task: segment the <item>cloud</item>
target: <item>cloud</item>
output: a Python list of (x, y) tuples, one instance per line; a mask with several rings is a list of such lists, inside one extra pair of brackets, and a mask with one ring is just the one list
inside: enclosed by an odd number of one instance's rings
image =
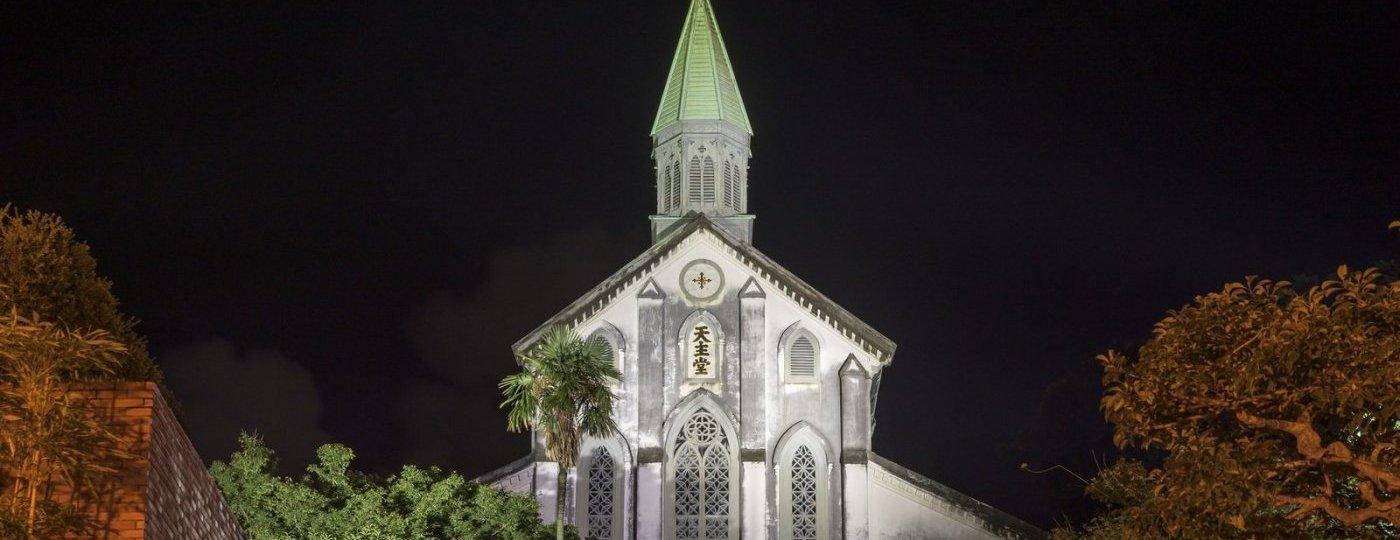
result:
[(486, 278), (467, 295), (445, 291), (436, 292), (414, 309), (408, 327), (410, 339), (427, 365), (435, 372), (467, 390), (494, 388), (496, 380), (482, 380), (482, 366), (514, 368), (510, 345), (606, 278), (626, 260), (629, 249), (598, 231), (567, 232), (545, 244), (507, 249), (491, 258)]
[(215, 339), (170, 351), (163, 355), (160, 362), (167, 384), (174, 392), (182, 410), (184, 427), (206, 461), (225, 460), (236, 448), (239, 431), (259, 432), (288, 468), (299, 469), (312, 458), (316, 447), (333, 439), (318, 426), (322, 405), (310, 371), (275, 351), (257, 350), (241, 352), (229, 341)]
[(399, 407), (405, 433), (405, 455), (417, 463), (462, 467), (464, 473), (479, 473), (522, 456), (528, 450), (524, 436), (506, 434), (497, 383), (502, 377), (516, 370), (510, 345), (610, 275), (645, 246), (629, 246), (596, 230), (564, 233), (542, 244), (508, 249), (491, 257), (485, 279), (467, 293), (442, 291), (431, 294), (414, 309), (406, 329), (424, 364), (440, 379), (409, 384)]

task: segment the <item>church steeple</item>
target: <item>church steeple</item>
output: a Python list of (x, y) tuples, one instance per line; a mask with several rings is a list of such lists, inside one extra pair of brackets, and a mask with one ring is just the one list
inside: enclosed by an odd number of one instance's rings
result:
[(709, 0), (692, 0), (673, 60), (652, 131), (653, 136), (673, 124), (687, 120), (725, 120), (751, 136), (752, 131), (729, 59)]
[(651, 133), (657, 174), (657, 210), (652, 219), (653, 239), (658, 237), (691, 211), (702, 213), (745, 243), (751, 241), (753, 216), (747, 214), (747, 174), (752, 130), (710, 0), (691, 0)]

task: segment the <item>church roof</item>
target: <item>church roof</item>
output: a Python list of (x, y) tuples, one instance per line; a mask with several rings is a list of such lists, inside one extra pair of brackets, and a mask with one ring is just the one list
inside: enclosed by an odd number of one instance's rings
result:
[(515, 343), (513, 349), (519, 352), (531, 347), (551, 328), (559, 325), (574, 328), (605, 308), (625, 289), (649, 276), (650, 272), (669, 258), (684, 241), (700, 231), (709, 232), (730, 250), (732, 255), (761, 278), (760, 283), (772, 293), (780, 293), (790, 298), (815, 317), (835, 329), (882, 365), (887, 365), (892, 361), (896, 346), (894, 342), (862, 321), (789, 271), (747, 243), (741, 242), (701, 213), (690, 212), (650, 248), (562, 311)]
[(692, 0), (673, 60), (652, 131), (652, 136), (671, 125), (684, 120), (722, 120), (730, 122), (751, 135), (752, 131), (743, 101), (709, 0)]

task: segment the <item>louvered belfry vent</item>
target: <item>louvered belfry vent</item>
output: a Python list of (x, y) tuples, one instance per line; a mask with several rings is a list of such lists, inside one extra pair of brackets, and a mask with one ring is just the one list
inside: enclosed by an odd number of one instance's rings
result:
[(788, 356), (788, 375), (795, 382), (806, 382), (814, 379), (816, 375), (816, 347), (810, 337), (804, 335), (797, 338), (789, 345)]
[(695, 156), (690, 159), (687, 177), (687, 184), (688, 200), (691, 205), (699, 205), (702, 201), (701, 162), (699, 156)]
[(671, 179), (669, 190), (670, 206), (667, 211), (673, 211), (681, 207), (681, 191), (680, 187), (681, 181), (680, 160), (674, 160), (671, 165), (669, 178)]
[(702, 204), (707, 205), (714, 205), (716, 201), (716, 188), (715, 167), (714, 160), (710, 157), (704, 157), (701, 176), (702, 194)]

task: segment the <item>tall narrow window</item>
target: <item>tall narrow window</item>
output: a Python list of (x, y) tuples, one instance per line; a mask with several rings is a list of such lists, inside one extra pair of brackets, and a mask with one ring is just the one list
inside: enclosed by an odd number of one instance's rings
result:
[(701, 162), (699, 157), (697, 156), (691, 158), (687, 175), (688, 185), (687, 190), (689, 203), (693, 205), (699, 205), (702, 201)]
[(726, 207), (737, 209), (737, 184), (734, 172), (734, 167), (731, 161), (726, 160), (724, 164), (723, 179), (723, 203)]
[(681, 201), (681, 175), (679, 158), (672, 161), (671, 168), (671, 178), (673, 181), (670, 186), (670, 210), (674, 211), (680, 207)]
[(669, 166), (665, 164), (661, 165), (663, 182), (659, 197), (661, 201), (660, 206), (660, 212), (668, 212), (672, 209), (671, 204), (670, 195), (674, 187), (675, 179)]
[(812, 336), (804, 332), (793, 340), (788, 346), (786, 353), (787, 377), (787, 382), (796, 383), (806, 383), (817, 382), (817, 358), (818, 352), (816, 344)]
[(796, 540), (816, 540), (818, 536), (818, 489), (817, 480), (818, 474), (816, 457), (808, 446), (802, 445), (794, 452), (790, 465), (791, 526), (791, 539)]
[(789, 430), (779, 443), (775, 460), (778, 466), (778, 495), (779, 538), (783, 540), (811, 540), (831, 537), (831, 516), (840, 509), (833, 509), (832, 476), (829, 469), (827, 447), (822, 436), (807, 423), (800, 423)]
[(587, 537), (597, 539), (613, 539), (615, 513), (615, 498), (616, 484), (615, 477), (616, 463), (607, 448), (599, 447), (594, 453), (590, 462), (587, 484)]
[(703, 165), (701, 173), (702, 196), (702, 203), (706, 205), (713, 205), (716, 203), (717, 191), (714, 159), (706, 156), (703, 161)]
[(703, 539), (728, 538), (730, 530), (730, 472), (731, 460), (728, 437), (716, 417), (709, 410), (702, 408), (697, 410), (680, 430), (673, 443), (675, 512), (675, 539)]

